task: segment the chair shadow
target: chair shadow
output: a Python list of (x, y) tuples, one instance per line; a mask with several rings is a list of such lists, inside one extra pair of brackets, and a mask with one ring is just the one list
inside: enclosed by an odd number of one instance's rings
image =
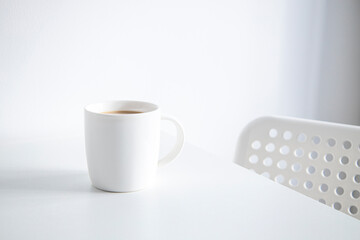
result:
[(35, 171), (8, 171), (0, 172), (0, 191), (37, 191), (60, 192), (69, 192), (76, 193), (74, 192), (83, 193), (85, 192), (90, 193), (99, 193), (104, 192), (97, 189), (92, 186), (90, 180), (86, 171), (53, 171), (37, 170)]

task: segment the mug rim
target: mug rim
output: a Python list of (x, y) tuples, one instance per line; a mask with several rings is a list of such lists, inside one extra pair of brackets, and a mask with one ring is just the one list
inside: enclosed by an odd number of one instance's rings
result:
[[(92, 103), (88, 104), (84, 107), (84, 111), (90, 113), (95, 114), (100, 116), (123, 117), (127, 116), (127, 117), (131, 116), (135, 117), (136, 116), (140, 116), (158, 111), (159, 110), (159, 106), (155, 104), (149, 102), (133, 100), (110, 100), (112, 101), (107, 101)], [(90, 109), (99, 105), (121, 104), (121, 103), (136, 104), (144, 106), (146, 106), (150, 109), (143, 112), (130, 114), (118, 114), (104, 113)], [(127, 111), (131, 111), (131, 109), (126, 109)], [(117, 111), (119, 110), (118, 108)]]

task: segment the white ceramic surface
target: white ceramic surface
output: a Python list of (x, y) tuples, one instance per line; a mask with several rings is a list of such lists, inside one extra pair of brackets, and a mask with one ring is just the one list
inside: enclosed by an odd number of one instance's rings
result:
[[(107, 191), (116, 192), (127, 192), (140, 190), (151, 184), (157, 170), (158, 165), (163, 165), (171, 161), (178, 155), (182, 148), (184, 141), (184, 135), (182, 127), (174, 118), (167, 116), (161, 116), (159, 107), (151, 103), (135, 101), (113, 101), (109, 102), (92, 104), (85, 106), (85, 135), (86, 151), (89, 174), (93, 185), (97, 188)], [(172, 121), (177, 129), (177, 142), (172, 150), (169, 154), (159, 161), (160, 119)], [(105, 114), (102, 112), (115, 111), (120, 110), (128, 110), (142, 112), (134, 114)]]

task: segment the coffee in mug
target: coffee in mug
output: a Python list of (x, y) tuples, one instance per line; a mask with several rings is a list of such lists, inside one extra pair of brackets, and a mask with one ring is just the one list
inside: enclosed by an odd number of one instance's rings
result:
[(138, 111), (122, 110), (116, 110), (118, 111), (113, 111), (101, 112), (104, 114), (134, 114), (143, 113)]

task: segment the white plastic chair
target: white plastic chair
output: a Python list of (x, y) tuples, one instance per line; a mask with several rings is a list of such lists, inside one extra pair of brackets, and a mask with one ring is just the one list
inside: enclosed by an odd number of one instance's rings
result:
[(360, 220), (360, 127), (348, 125), (302, 119), (279, 117), (262, 117), (251, 122), (245, 127), (238, 140), (234, 162), (240, 165), (303, 194)]

